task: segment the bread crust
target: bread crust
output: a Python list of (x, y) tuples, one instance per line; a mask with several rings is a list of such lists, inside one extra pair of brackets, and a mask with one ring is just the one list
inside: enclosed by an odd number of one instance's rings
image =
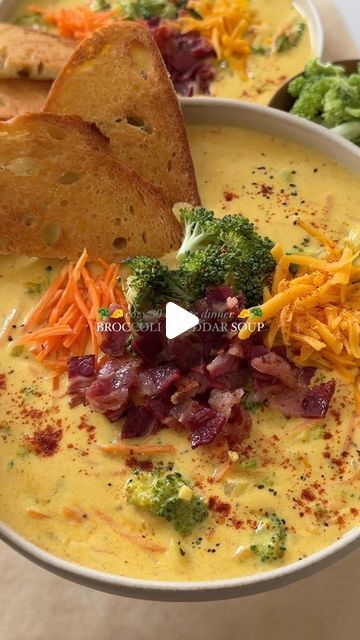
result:
[(74, 41), (40, 31), (6, 23), (0, 23), (0, 78), (12, 79), (27, 78), (38, 81), (54, 80), (67, 62), (74, 51), (75, 45)]
[(105, 26), (80, 43), (54, 84), (43, 109), (46, 112), (81, 115), (85, 120), (95, 122), (103, 133), (110, 139), (110, 152), (122, 163), (131, 167), (145, 179), (156, 184), (162, 188), (171, 202), (189, 202), (196, 205), (200, 203), (194, 168), (180, 106), (160, 53), (149, 30), (139, 23), (127, 21)]
[(108, 152), (109, 140), (92, 124), (84, 122), (80, 117), (40, 113), (23, 115), (6, 123), (0, 123), (0, 254), (11, 253), (42, 257), (76, 259), (85, 246), (92, 259), (99, 257), (109, 260), (120, 260), (130, 255), (142, 254), (158, 256), (175, 249), (180, 243), (181, 229), (171, 210), (171, 206), (161, 190), (147, 183), (133, 171), (114, 160)]

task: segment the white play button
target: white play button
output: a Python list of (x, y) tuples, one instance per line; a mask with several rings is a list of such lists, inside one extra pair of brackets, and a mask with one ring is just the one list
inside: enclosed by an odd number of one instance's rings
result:
[(184, 333), (199, 324), (199, 319), (198, 317), (182, 308), (174, 303), (170, 302), (166, 304), (166, 336), (168, 339), (172, 339)]

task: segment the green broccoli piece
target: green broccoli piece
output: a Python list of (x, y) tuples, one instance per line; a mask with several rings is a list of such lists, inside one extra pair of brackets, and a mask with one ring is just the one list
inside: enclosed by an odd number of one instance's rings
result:
[(277, 560), (282, 558), (286, 550), (286, 536), (287, 538), (286, 528), (282, 520), (274, 513), (272, 514), (261, 517), (258, 522), (255, 534), (256, 542), (250, 545), (251, 551), (260, 558), (261, 562), (268, 562)]
[(320, 119), (323, 111), (325, 98), (326, 94), (332, 86), (334, 78), (327, 76), (319, 76), (318, 78), (310, 79), (305, 81), (298, 97), (290, 111), (295, 115), (318, 122)]
[(203, 248), (212, 243), (216, 236), (217, 229), (219, 222), (215, 217), (214, 212), (205, 209), (200, 207), (196, 208), (189, 208), (180, 209), (180, 220), (184, 230), (184, 236), (182, 244), (177, 254), (177, 259), (181, 260), (185, 254)]
[(306, 82), (305, 76), (302, 74), (297, 76), (290, 81), (288, 87), (288, 92), (291, 96), (295, 97), (299, 96)]
[(339, 65), (335, 65), (331, 63), (322, 63), (318, 58), (314, 58), (307, 63), (305, 67), (304, 74), (306, 79), (312, 78), (320, 76), (345, 76), (345, 71), (343, 67)]
[(119, 0), (112, 5), (117, 9), (120, 9), (121, 13), (131, 20), (148, 20), (152, 18), (169, 19), (175, 18), (177, 14), (177, 10), (175, 4), (166, 0)]
[(220, 247), (216, 246), (209, 246), (204, 249), (185, 254), (182, 260), (179, 272), (185, 288), (189, 296), (189, 300), (193, 302), (203, 297), (208, 287), (223, 284), (226, 278), (226, 263), (225, 256)]
[[(156, 516), (163, 518), (172, 523), (176, 531), (184, 536), (190, 535), (195, 527), (203, 521), (208, 515), (208, 508), (201, 498), (193, 494), (189, 486), (178, 472), (162, 475), (158, 472), (146, 472), (137, 469), (127, 482), (125, 487), (128, 503), (143, 509)], [(185, 493), (184, 497), (180, 496)]]
[(323, 115), (324, 123), (331, 128), (339, 125), (352, 119), (351, 109), (357, 110), (360, 106), (360, 89), (350, 84), (349, 83), (347, 78), (334, 78), (332, 85), (324, 96), (323, 105)]
[(356, 144), (360, 145), (360, 121), (354, 121), (349, 122), (341, 124), (331, 129), (333, 133), (340, 135), (346, 139), (351, 141)]
[(298, 44), (302, 37), (305, 31), (306, 25), (301, 22), (293, 25), (288, 29), (276, 37), (273, 48), (275, 52), (284, 52), (294, 47)]
[(125, 295), (130, 308), (131, 313), (138, 313), (152, 309), (160, 308), (169, 300), (187, 304), (188, 300), (188, 296), (183, 287), (176, 271), (171, 270), (156, 258), (144, 256), (137, 256), (126, 259), (123, 263), (131, 270), (131, 274), (127, 279), (125, 285)]

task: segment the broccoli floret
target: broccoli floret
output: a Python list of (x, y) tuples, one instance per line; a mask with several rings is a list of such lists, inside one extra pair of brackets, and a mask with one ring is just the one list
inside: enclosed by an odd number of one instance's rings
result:
[(333, 82), (333, 77), (324, 76), (320, 76), (317, 78), (310, 79), (305, 81), (301, 90), (298, 98), (292, 107), (291, 112), (296, 115), (311, 120), (318, 121), (323, 111), (325, 95), (331, 87)]
[(177, 12), (175, 4), (166, 0), (117, 0), (114, 4), (114, 8), (120, 9), (121, 14), (132, 20), (140, 20), (142, 19), (147, 20), (152, 18), (171, 19), (176, 17)]
[(204, 249), (193, 252), (186, 253), (182, 260), (180, 268), (180, 273), (182, 281), (191, 301), (195, 301), (203, 297), (208, 287), (225, 283), (226, 276), (226, 264), (225, 257), (220, 247), (216, 246), (209, 246)]
[(274, 513), (260, 518), (258, 522), (255, 534), (256, 541), (250, 546), (252, 552), (260, 558), (261, 562), (267, 562), (276, 560), (282, 558), (286, 550), (286, 528), (282, 520)]
[(296, 23), (282, 33), (276, 37), (274, 44), (274, 51), (279, 52), (284, 52), (296, 46), (299, 42), (305, 31), (306, 26), (305, 23)]
[(296, 76), (294, 79), (289, 82), (288, 88), (288, 92), (291, 96), (295, 97), (299, 96), (306, 82), (305, 76), (303, 74)]
[(351, 85), (346, 78), (334, 78), (332, 86), (329, 89), (324, 97), (323, 106), (323, 116), (325, 124), (330, 127), (334, 127), (351, 119), (351, 110), (360, 108), (360, 92), (356, 87)]
[(213, 212), (200, 207), (196, 208), (189, 208), (180, 209), (180, 220), (184, 230), (184, 236), (182, 244), (177, 254), (177, 258), (181, 260), (185, 254), (205, 247), (215, 239), (217, 230), (218, 222)]
[(208, 515), (208, 508), (201, 498), (193, 494), (189, 486), (184, 480), (181, 474), (177, 472), (161, 476), (160, 472), (145, 472), (137, 469), (125, 485), (128, 502), (172, 523), (176, 531), (185, 536), (190, 535), (195, 527), (203, 521)]
[(345, 76), (345, 71), (343, 67), (339, 65), (335, 65), (330, 63), (322, 63), (318, 58), (314, 58), (306, 64), (304, 74), (306, 79), (321, 76)]
[(336, 133), (336, 134), (340, 135), (346, 139), (351, 141), (359, 145), (360, 145), (360, 121), (354, 121), (356, 120), (350, 122), (344, 123), (333, 128), (332, 127), (332, 132)]
[(124, 264), (133, 272), (127, 279), (125, 286), (125, 293), (131, 312), (139, 313), (147, 310), (161, 308), (166, 301), (171, 300), (186, 304), (188, 301), (188, 296), (183, 287), (176, 271), (171, 270), (157, 259), (145, 256), (138, 256), (125, 259)]

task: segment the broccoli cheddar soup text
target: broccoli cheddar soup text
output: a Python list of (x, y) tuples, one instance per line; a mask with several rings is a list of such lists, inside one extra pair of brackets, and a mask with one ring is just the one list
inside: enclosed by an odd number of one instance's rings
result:
[[(359, 233), (360, 190), (358, 177), (312, 150), (262, 133), (238, 129), (200, 126), (188, 130), (204, 210), (182, 209), (181, 219), (185, 232), (181, 251), (160, 264), (149, 258), (134, 258), (127, 263), (131, 276), (102, 260), (92, 264), (84, 253), (76, 266), (54, 260), (2, 256), (0, 260), (0, 516), (3, 522), (39, 547), (66, 560), (113, 574), (152, 579), (188, 581), (246, 576), (292, 563), (330, 545), (360, 524), (359, 313), (360, 290)], [(138, 324), (135, 336), (125, 328), (140, 317), (153, 327), (150, 312), (170, 299), (196, 313), (210, 325), (170, 341), (164, 335), (161, 316), (153, 333)], [(249, 330), (249, 318), (258, 330)]]

